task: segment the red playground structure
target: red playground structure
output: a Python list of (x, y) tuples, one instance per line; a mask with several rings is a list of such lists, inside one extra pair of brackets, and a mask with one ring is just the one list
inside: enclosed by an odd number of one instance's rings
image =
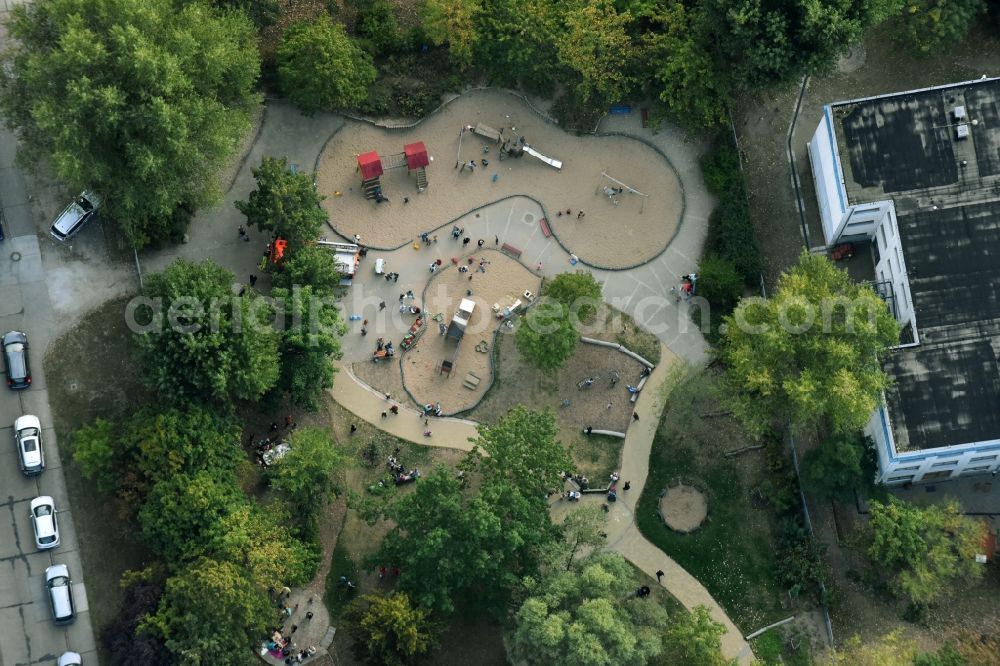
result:
[(357, 156), (358, 164), (357, 170), (361, 173), (362, 190), (366, 198), (379, 202), (383, 201), (381, 178), (385, 171), (405, 166), (409, 174), (416, 176), (416, 187), (418, 193), (425, 191), (427, 187), (426, 169), (430, 161), (425, 144), (421, 142), (414, 142), (404, 146), (404, 152), (381, 158), (375, 150)]

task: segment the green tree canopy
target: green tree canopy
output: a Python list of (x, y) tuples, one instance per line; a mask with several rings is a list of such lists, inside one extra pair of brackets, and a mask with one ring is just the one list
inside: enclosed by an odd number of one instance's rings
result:
[(560, 486), (560, 472), (570, 469), (571, 461), (562, 444), (557, 440), (558, 430), (554, 415), (549, 411), (536, 412), (519, 405), (513, 408), (494, 425), (480, 424), (477, 428), (479, 436), (474, 442), (475, 446), (468, 459), (472, 467), (478, 470), (489, 483), (504, 481), (513, 485), (525, 496), (544, 497), (550, 490)]
[(236, 666), (245, 666), (248, 654), (259, 646), (260, 639), (277, 619), (275, 609), (269, 602), (265, 589), (255, 585), (235, 564), (202, 558), (187, 565), (166, 581), (165, 590), (155, 614), (148, 616), (140, 625), (139, 631), (148, 631), (162, 639), (178, 664)]
[(841, 434), (832, 436), (805, 454), (802, 464), (802, 483), (806, 490), (821, 500), (851, 500), (855, 489), (867, 489), (872, 487), (875, 470), (868, 462), (869, 458), (866, 454), (866, 441), (858, 434)]
[(901, 0), (903, 7), (901, 14), (902, 32), (902, 40), (918, 53), (927, 54), (944, 51), (964, 40), (976, 19), (986, 8), (986, 2), (982, 0)]
[(73, 454), (85, 477), (96, 482), (98, 489), (105, 491), (117, 491), (123, 500), (133, 506), (144, 498), (150, 487), (160, 480), (179, 474), (193, 474), (203, 470), (220, 474), (231, 474), (246, 457), (240, 446), (240, 427), (232, 418), (196, 405), (188, 405), (182, 409), (171, 407), (145, 407), (134, 413), (118, 426), (100, 419), (78, 430), (73, 436)]
[(407, 666), (427, 655), (437, 642), (440, 627), (430, 619), (430, 611), (414, 606), (406, 593), (393, 592), (386, 596), (366, 595), (356, 600), (348, 607), (345, 618), (349, 624), (349, 630), (360, 658), (367, 658), (370, 662), (390, 666)]
[(189, 2), (179, 8), (170, 0), (42, 0), (17, 7), (10, 23), (13, 49), (8, 53), (10, 75), (1, 78), (0, 106), (32, 157), (46, 156), (58, 177), (72, 190), (90, 189), (102, 197), (104, 214), (117, 223), (138, 247), (179, 234), (171, 227), (181, 211), (213, 201), (217, 196), (216, 175), (249, 129), (249, 112), (259, 101), (252, 89), (260, 71), (252, 24), (241, 12), (219, 12), (202, 2)]
[(432, 43), (438, 46), (447, 43), (452, 62), (463, 69), (472, 63), (475, 48), (480, 38), (477, 26), (477, 17), (483, 10), (482, 0), (426, 0), (423, 9), (423, 27)]
[(577, 271), (572, 273), (562, 273), (544, 284), (543, 294), (557, 301), (568, 308), (583, 323), (591, 320), (603, 302), (601, 284), (597, 282), (589, 271)]
[(178, 259), (163, 272), (148, 277), (147, 295), (160, 305), (148, 330), (140, 334), (139, 343), (149, 383), (166, 398), (176, 402), (206, 400), (228, 402), (234, 399), (258, 399), (276, 383), (278, 376), (278, 336), (264, 318), (271, 316), (268, 306), (251, 291), (243, 297), (232, 297), (233, 274), (211, 261), (193, 263)]
[(480, 37), (477, 42), (477, 61), (487, 70), (493, 81), (506, 85), (524, 82), (531, 89), (551, 90), (554, 78), (560, 71), (552, 65), (557, 61), (556, 46), (561, 28), (558, 10), (553, 2), (534, 0), (503, 0), (491, 3), (490, 10), (478, 13)]
[(252, 170), (257, 186), (250, 194), (247, 200), (234, 202), (235, 207), (246, 216), (248, 225), (281, 237), (289, 242), (291, 255), (298, 249), (311, 244), (319, 237), (328, 217), (321, 207), (322, 196), (318, 192), (309, 173), (302, 171), (292, 173), (287, 158), (264, 157), (259, 167)]
[(925, 507), (919, 507), (891, 497), (887, 503), (870, 500), (870, 513), (868, 554), (874, 563), (891, 571), (891, 582), (894, 589), (917, 604), (928, 604), (956, 585), (971, 582), (982, 576), (984, 568), (975, 561), (975, 555), (981, 552), (986, 528), (983, 522), (965, 516), (957, 502), (951, 501)]
[(272, 274), (272, 287), (290, 290), (297, 286), (310, 286), (316, 294), (327, 295), (332, 294), (340, 282), (342, 275), (337, 269), (332, 254), (329, 250), (312, 243), (309, 243), (288, 249), (285, 259), (277, 271)]
[(788, 420), (796, 427), (808, 428), (829, 425), (835, 433), (861, 430), (890, 381), (879, 363), (889, 346), (899, 343), (899, 326), (884, 303), (869, 287), (855, 283), (845, 271), (836, 268), (826, 257), (803, 253), (797, 265), (780, 277), (776, 293), (767, 301), (757, 298), (744, 299), (726, 322), (727, 327), (720, 352), (736, 395), (738, 414), (751, 430), (760, 433), (776, 419)]
[(602, 553), (589, 558), (570, 570), (557, 570), (542, 579), (537, 586), (530, 587), (532, 594), (516, 612), (511, 644), (513, 657), (533, 665), (576, 663), (594, 666), (643, 665), (663, 650), (663, 632), (669, 623), (666, 611), (652, 600), (636, 598), (634, 594), (637, 584), (630, 565), (617, 553)]
[(289, 290), (277, 287), (272, 289), (271, 296), (276, 302), (283, 305), (285, 318), (280, 345), (281, 366), (276, 390), (287, 393), (293, 405), (310, 410), (315, 410), (319, 407), (322, 393), (333, 386), (334, 370), (332, 359), (341, 357), (340, 337), (345, 329), (333, 296), (321, 296), (319, 290), (309, 286)]
[(542, 297), (536, 304), (528, 309), (527, 313), (516, 329), (515, 338), (518, 350), (533, 365), (542, 370), (553, 370), (562, 366), (575, 349), (579, 336), (569, 314), (569, 308), (551, 298)]
[(632, 17), (628, 11), (618, 12), (612, 0), (578, 0), (564, 4), (561, 10), (564, 28), (559, 34), (556, 44), (558, 59), (565, 68), (576, 73), (580, 77), (577, 86), (577, 97), (583, 104), (598, 100), (611, 105), (621, 101), (631, 86), (630, 60), (635, 51), (629, 29)]
[(376, 71), (368, 54), (353, 43), (341, 24), (335, 24), (327, 15), (313, 21), (297, 23), (287, 30), (277, 52), (279, 82), (282, 89), (292, 102), (307, 114), (320, 110), (353, 107), (367, 98), (369, 86), (376, 80)]
[(315, 515), (334, 491), (334, 476), (348, 461), (335, 446), (328, 431), (312, 428), (304, 428), (296, 432), (290, 437), (290, 451), (269, 469), (269, 478), (271, 486), (288, 500), (295, 512)]
[(575, 558), (582, 548), (590, 547), (595, 548), (604, 544), (606, 540), (604, 533), (606, 518), (606, 514), (598, 503), (589, 503), (581, 506), (568, 514), (563, 522), (559, 527), (562, 534), (562, 540), (555, 542), (555, 552), (562, 561), (556, 560), (553, 564), (566, 570), (571, 569)]
[(697, 606), (688, 614), (677, 617), (666, 633), (665, 642), (666, 663), (674, 663), (692, 666), (724, 666), (729, 663), (723, 656), (721, 650), (721, 638), (725, 633), (725, 627), (713, 619), (708, 608), (704, 606)]
[(223, 524), (228, 517), (247, 503), (246, 498), (230, 477), (204, 471), (192, 475), (180, 474), (166, 478), (154, 485), (138, 514), (143, 540), (167, 562), (175, 566), (183, 562), (188, 562), (200, 556), (224, 551), (225, 530)]

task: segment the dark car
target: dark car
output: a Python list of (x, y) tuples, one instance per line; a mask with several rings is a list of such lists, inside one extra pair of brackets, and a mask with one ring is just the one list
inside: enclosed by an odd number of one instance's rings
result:
[(17, 331), (11, 331), (3, 335), (2, 342), (4, 362), (7, 375), (7, 386), (13, 390), (17, 390), (29, 388), (31, 384), (31, 376), (28, 358), (28, 340), (24, 333)]

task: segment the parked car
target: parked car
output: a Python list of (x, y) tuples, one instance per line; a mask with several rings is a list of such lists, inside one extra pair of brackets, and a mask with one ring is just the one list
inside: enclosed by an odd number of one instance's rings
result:
[(57, 241), (65, 241), (77, 234), (87, 222), (96, 215), (101, 203), (100, 199), (92, 193), (85, 191), (79, 195), (64, 209), (51, 226), (50, 233)]
[(76, 652), (69, 652), (69, 651), (62, 654), (58, 659), (57, 666), (82, 666), (82, 658), (80, 654)]
[(72, 581), (70, 577), (68, 567), (64, 564), (56, 564), (47, 568), (45, 572), (46, 585), (55, 624), (69, 624), (75, 620), (75, 605), (72, 590)]
[(10, 331), (2, 337), (3, 354), (5, 367), (7, 375), (7, 386), (13, 390), (27, 389), (31, 385), (31, 376), (28, 358), (28, 339), (24, 333), (17, 331)]
[(57, 547), (60, 543), (57, 519), (57, 514), (52, 497), (48, 496), (40, 496), (30, 502), (31, 517), (37, 548), (43, 550)]
[(16, 419), (14, 426), (15, 443), (17, 447), (21, 471), (27, 476), (31, 476), (41, 474), (45, 468), (44, 454), (42, 445), (40, 420), (36, 416), (30, 415), (25, 415)]

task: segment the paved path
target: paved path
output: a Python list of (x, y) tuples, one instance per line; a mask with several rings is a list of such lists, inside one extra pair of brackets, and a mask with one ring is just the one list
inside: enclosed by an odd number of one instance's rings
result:
[[(689, 610), (700, 604), (708, 607), (714, 619), (725, 626), (726, 632), (722, 639), (723, 654), (728, 658), (737, 658), (740, 664), (750, 664), (754, 655), (739, 630), (700, 582), (643, 536), (635, 523), (634, 512), (648, 475), (648, 464), (652, 443), (664, 404), (661, 398), (672, 368), (679, 360), (665, 346), (661, 346), (662, 360), (651, 375), (636, 404), (640, 420), (631, 424), (624, 440), (621, 468), (621, 479), (631, 481), (631, 490), (619, 494), (619, 501), (613, 504), (608, 515), (608, 548), (619, 553), (652, 577), (658, 569), (666, 572), (661, 584)], [(392, 402), (357, 379), (347, 370), (342, 367), (331, 393), (338, 402), (353, 413), (391, 434), (414, 443), (470, 450), (469, 439), (476, 436), (475, 424), (469, 420), (449, 419), (430, 419), (433, 438), (423, 438), (423, 422), (415, 410), (402, 410), (399, 416), (382, 419), (381, 414)], [(553, 504), (552, 512), (557, 519), (577, 505), (558, 501)], [(581, 502), (604, 502), (604, 495), (587, 494)]]

